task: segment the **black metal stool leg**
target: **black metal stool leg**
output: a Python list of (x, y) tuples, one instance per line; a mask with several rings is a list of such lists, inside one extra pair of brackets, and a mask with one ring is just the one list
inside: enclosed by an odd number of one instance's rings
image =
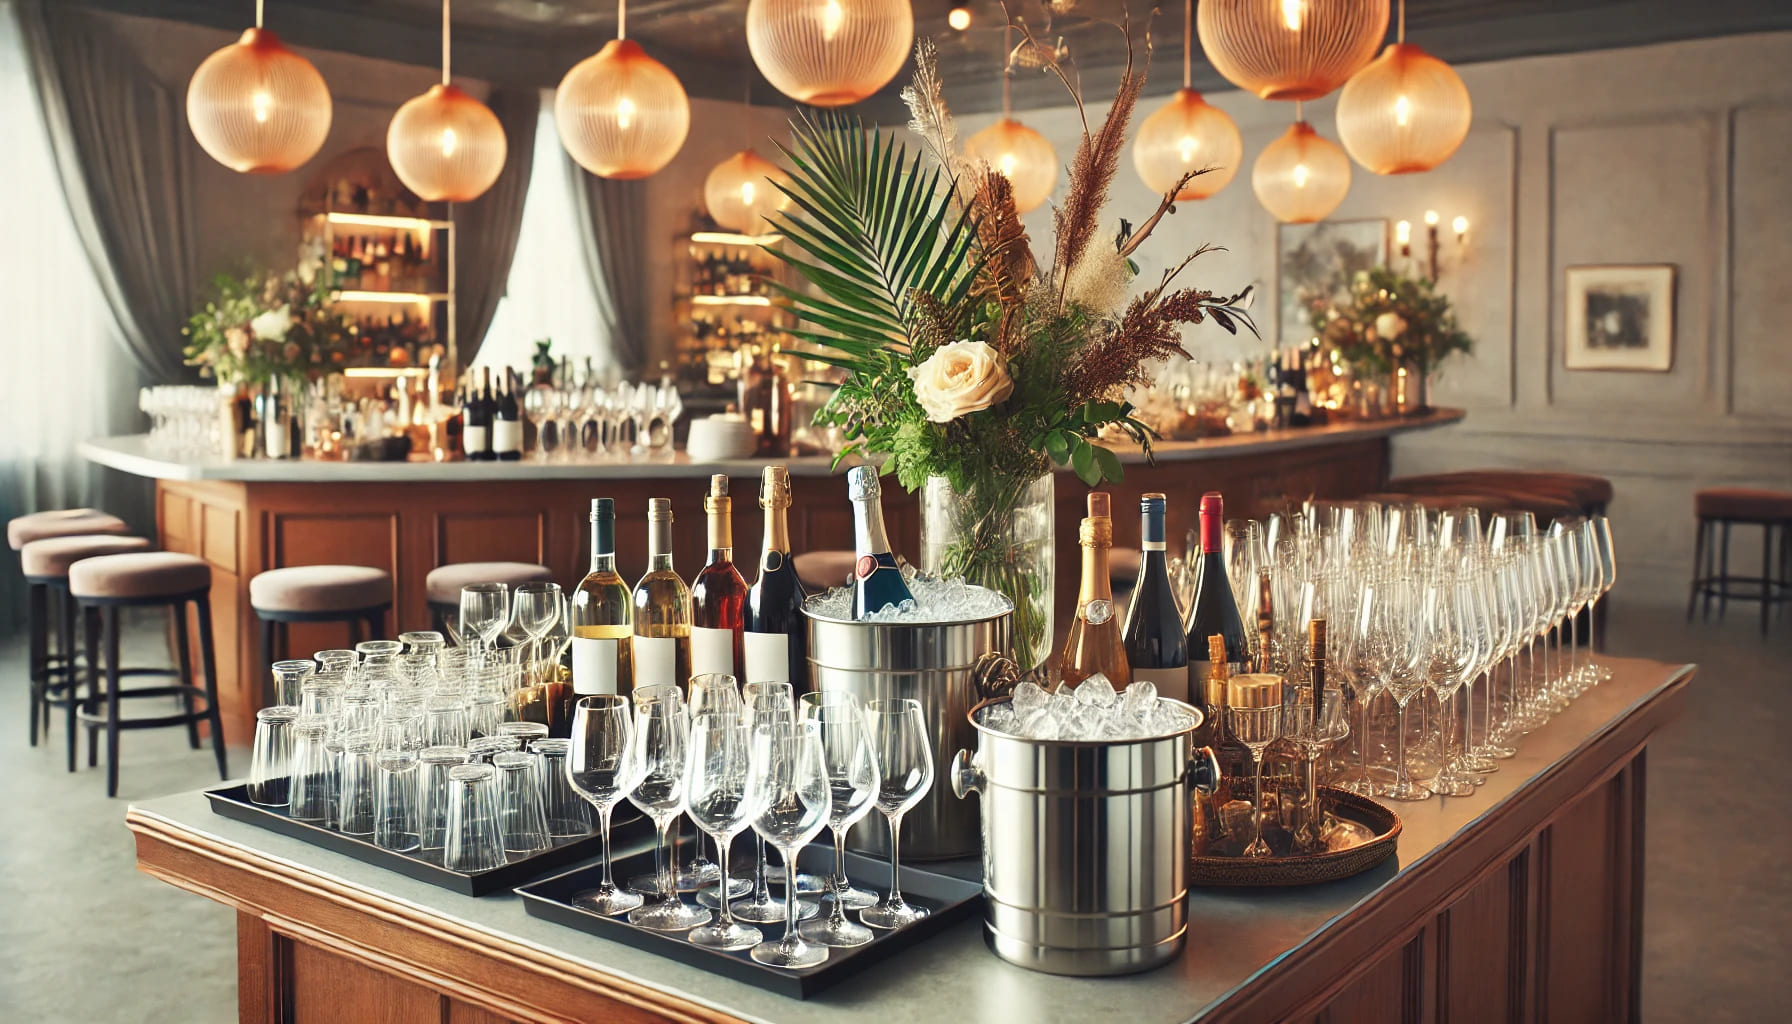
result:
[(40, 724), (40, 717), (48, 675), (47, 588), (44, 584), (28, 584), (27, 607), (30, 746), (37, 746)]
[[(102, 664), (99, 657), (99, 646), (101, 627), (101, 614), (97, 608), (83, 608), (83, 621), (87, 668), (87, 698), (80, 706), (91, 713), (98, 709), (100, 696), (100, 676)], [(98, 726), (90, 723), (87, 728), (87, 763), (89, 768), (97, 766), (98, 748)], [(74, 723), (75, 707), (70, 707), (70, 770), (74, 771)]]
[(1779, 590), (1774, 585), (1772, 569), (1773, 523), (1763, 523), (1761, 599), (1760, 606), (1760, 631), (1763, 637), (1767, 635), (1770, 613)]
[(1706, 541), (1706, 519), (1699, 517), (1695, 533), (1695, 556), (1686, 614), (1686, 620), (1690, 622), (1702, 591)]
[(195, 601), (200, 633), (200, 658), (205, 677), (205, 690), (208, 707), (206, 712), (211, 733), (212, 742), (221, 780), (229, 778), (224, 732), (219, 705), (212, 620), (208, 596), (201, 595)]
[(120, 711), (120, 697), (121, 693), (119, 617), (117, 606), (108, 606), (103, 609), (107, 689), (106, 698), (107, 794), (109, 798), (116, 797), (119, 769)]
[(1718, 592), (1718, 616), (1720, 623), (1727, 615), (1727, 602), (1729, 594), (1730, 576), (1728, 568), (1731, 534), (1731, 522), (1725, 519), (1721, 524), (1720, 574), (1721, 580)]
[[(190, 684), (192, 679), (190, 644), (185, 602), (177, 602), (170, 605), (170, 617), (176, 636), (177, 664), (182, 684)], [(186, 714), (192, 716), (187, 723), (190, 748), (196, 750), (201, 746), (198, 728), (196, 699), (191, 691), (181, 693), (179, 702)]]
[[(64, 587), (54, 591), (58, 645), (62, 653), (61, 663), (62, 694), (72, 701), (77, 693), (79, 678), (76, 669), (76, 638), (75, 617), (69, 607), (72, 603), (68, 590)], [(47, 686), (42, 698), (42, 715), (45, 734), (50, 730), (50, 709)]]
[(253, 688), (258, 695), (258, 702), (263, 706), (269, 706), (274, 702), (267, 697), (270, 675), (270, 667), (274, 660), (275, 638), (276, 623), (272, 620), (263, 618), (260, 623), (261, 637), (260, 641), (261, 659), (257, 668), (259, 677), (255, 682)]

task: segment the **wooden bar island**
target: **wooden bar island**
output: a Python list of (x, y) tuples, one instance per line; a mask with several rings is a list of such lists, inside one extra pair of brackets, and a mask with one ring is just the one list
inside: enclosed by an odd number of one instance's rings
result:
[[(156, 481), (157, 541), (163, 549), (203, 556), (211, 565), (219, 682), (227, 734), (233, 743), (248, 743), (260, 699), (259, 624), (249, 602), (249, 580), (267, 569), (314, 564), (363, 564), (391, 572), (396, 596), (390, 632), (430, 628), (424, 578), (436, 565), (508, 560), (546, 565), (566, 587), (583, 577), (589, 560), (587, 514), (591, 497), (610, 496), (618, 500), (618, 564), (625, 579), (640, 576), (646, 564), (646, 506), (649, 496), (670, 497), (680, 524), (674, 535), (676, 564), (688, 576), (700, 568), (705, 556), (701, 498), (714, 472), (735, 477), (736, 564), (757, 564), (762, 522), (755, 498), (762, 460), (701, 463), (679, 453), (656, 461), (487, 463), (279, 461), (180, 462), (158, 457), (142, 435), (86, 441), (79, 450), (90, 461)], [(1120, 455), (1127, 468), (1124, 483), (1108, 487), (1117, 510), (1136, 509), (1139, 494), (1159, 490), (1169, 497), (1170, 536), (1179, 540), (1193, 526), (1200, 494), (1214, 489), (1226, 495), (1232, 515), (1250, 515), (1306, 498), (1342, 499), (1376, 491), (1387, 478), (1391, 436), (1457, 423), (1462, 411), (1439, 409), (1425, 415), (1157, 444), (1153, 465), (1137, 450)], [(796, 551), (852, 548), (852, 524), (842, 474), (825, 455), (774, 460), (791, 468), (794, 503), (789, 522)], [(1057, 474), (1057, 608), (1072, 606), (1077, 584), (1076, 529), (1087, 490), (1069, 471)], [(898, 551), (918, 551), (918, 500), (892, 487), (886, 492), (886, 516)], [(295, 656), (344, 645), (345, 626), (294, 623), (289, 647)], [(1123, 513), (1118, 543), (1129, 547), (1136, 534)]]
[[(1008, 964), (984, 949), (981, 919), (964, 922), (806, 1001), (798, 1001), (530, 916), (514, 894), (468, 898), (213, 813), (199, 792), (164, 798), (129, 808), (140, 870), (238, 911), (239, 1015), (243, 1022), (374, 1020), (390, 1022), (594, 1021), (738, 1021), (817, 1024), (1127, 1020), (1259, 1022), (1637, 1021), (1641, 955), (1646, 743), (1681, 710), (1693, 667), (1604, 657), (1614, 674), (1524, 741), (1472, 797), (1393, 805), (1404, 824), (1396, 860), (1341, 882), (1293, 889), (1195, 889), (1190, 894), (1188, 947), (1178, 959), (1152, 972), (1122, 978), (1082, 979), (1033, 973)], [(976, 878), (978, 864), (959, 862), (939, 868)]]

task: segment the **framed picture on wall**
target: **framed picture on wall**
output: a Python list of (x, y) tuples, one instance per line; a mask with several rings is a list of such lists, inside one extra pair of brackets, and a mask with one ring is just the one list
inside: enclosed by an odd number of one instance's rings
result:
[(1278, 336), (1282, 345), (1302, 344), (1312, 339), (1311, 314), (1314, 308), (1347, 298), (1352, 277), (1387, 262), (1388, 230), (1386, 219), (1372, 219), (1277, 225), (1278, 279)]
[(1653, 265), (1568, 266), (1564, 358), (1567, 370), (1613, 370), (1666, 372), (1671, 369), (1673, 353), (1675, 266)]

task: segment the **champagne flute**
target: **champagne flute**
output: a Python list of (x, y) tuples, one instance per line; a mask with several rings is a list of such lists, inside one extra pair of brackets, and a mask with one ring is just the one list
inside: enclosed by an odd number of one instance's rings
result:
[[(687, 814), (717, 846), (722, 878), (726, 880), (733, 840), (757, 815), (757, 809), (748, 800), (750, 729), (734, 709), (706, 711), (692, 716), (687, 765)], [(719, 901), (718, 921), (697, 927), (687, 938), (695, 945), (722, 950), (748, 949), (759, 944), (763, 937), (760, 930), (733, 921), (727, 899)]]
[(611, 841), (611, 820), (615, 806), (639, 782), (634, 773), (642, 762), (631, 756), (635, 722), (628, 698), (613, 695), (592, 695), (580, 699), (575, 708), (566, 770), (573, 789), (597, 810), (602, 838), (603, 878), (598, 888), (579, 892), (572, 899), (573, 906), (605, 915), (625, 913), (643, 905), (641, 895), (615, 887), (612, 874)]
[(1323, 691), (1320, 709), (1316, 715), (1310, 689), (1298, 695), (1295, 702), (1286, 706), (1283, 733), (1299, 746), (1303, 755), (1303, 778), (1306, 808), (1302, 822), (1295, 835), (1296, 850), (1315, 852), (1323, 851), (1326, 833), (1317, 787), (1317, 761), (1329, 748), (1348, 736), (1349, 726), (1341, 691), (1333, 689)]
[(828, 946), (858, 946), (872, 941), (870, 929), (846, 919), (845, 910), (869, 907), (878, 902), (875, 894), (851, 888), (845, 865), (845, 838), (847, 831), (870, 811), (879, 783), (878, 772), (857, 700), (842, 691), (821, 691), (803, 695), (803, 720), (816, 726), (820, 738), (831, 802), (828, 824), (834, 836), (835, 858), (831, 913), (803, 924), (799, 930), (804, 938)]
[[(796, 722), (792, 684), (785, 682), (753, 682), (746, 685), (743, 691), (742, 718), (753, 728), (779, 725), (792, 725)], [(755, 832), (756, 862), (752, 895), (736, 901), (732, 907), (733, 916), (757, 923), (774, 923), (785, 918), (785, 906), (771, 896), (769, 885), (773, 870), (767, 864), (765, 839)], [(820, 892), (823, 886), (812, 875), (797, 873), (797, 892)], [(799, 920), (806, 920), (819, 913), (819, 905), (813, 901), (799, 898), (797, 908)], [(783, 879), (787, 877), (780, 866), (776, 877)]]
[(900, 829), (902, 817), (931, 790), (935, 773), (923, 709), (917, 700), (908, 699), (870, 701), (866, 706), (870, 738), (879, 780), (874, 803), (889, 825), (891, 846), (891, 884), (889, 894), (877, 905), (860, 910), (860, 921), (875, 928), (896, 929), (928, 916), (929, 910), (906, 903), (900, 889)]
[(1281, 735), (1282, 710), (1279, 681), (1271, 694), (1268, 688), (1263, 691), (1265, 695), (1261, 701), (1252, 702), (1253, 706), (1241, 706), (1240, 689), (1235, 684), (1228, 696), (1229, 704), (1227, 711), (1233, 734), (1249, 751), (1252, 758), (1255, 795), (1252, 810), (1254, 838), (1241, 855), (1248, 858), (1270, 857), (1272, 851), (1262, 836), (1262, 757), (1264, 750)]
[(687, 780), (688, 717), (682, 700), (673, 692), (636, 700), (635, 739), (629, 750), (632, 763), (630, 771), (636, 782), (628, 798), (654, 821), (657, 835), (656, 852), (657, 901), (629, 912), (629, 923), (659, 931), (685, 931), (711, 921), (711, 911), (685, 904), (679, 898), (671, 863), (669, 827), (684, 808)]
[[(797, 852), (817, 835), (829, 819), (831, 800), (830, 787), (822, 758), (821, 741), (816, 726), (806, 723), (797, 725), (780, 724), (754, 728), (749, 766), (748, 802), (758, 811), (753, 821), (754, 831), (779, 851), (789, 876), (796, 875)], [(809, 946), (798, 933), (797, 898), (794, 886), (786, 886), (786, 930), (781, 940), (761, 942), (749, 952), (753, 960), (770, 966), (794, 969), (813, 966), (828, 959), (828, 948)]]
[(1406, 762), (1406, 712), (1411, 698), (1425, 687), (1430, 624), (1422, 613), (1415, 578), (1396, 569), (1365, 585), (1359, 602), (1353, 636), (1358, 664), (1380, 677), (1397, 705), (1395, 781), (1382, 795), (1394, 799), (1410, 801), (1428, 799), (1433, 793), (1413, 779)]
[(1477, 606), (1474, 589), (1467, 573), (1440, 567), (1438, 577), (1425, 587), (1423, 613), (1428, 619), (1425, 673), (1443, 711), (1443, 766), (1427, 785), (1438, 796), (1468, 796), (1474, 793), (1475, 781), (1461, 770), (1461, 759), (1450, 756), (1450, 736), (1457, 717), (1449, 712), (1456, 693), (1478, 667), (1483, 640), (1481, 634), (1483, 618)]

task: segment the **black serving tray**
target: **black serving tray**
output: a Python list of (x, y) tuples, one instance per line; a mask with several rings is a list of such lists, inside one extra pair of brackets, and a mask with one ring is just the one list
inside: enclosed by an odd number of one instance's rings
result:
[[(666, 933), (630, 925), (624, 915), (608, 917), (571, 906), (573, 894), (596, 886), (602, 879), (601, 864), (584, 866), (516, 888), (529, 914), (796, 999), (806, 999), (980, 912), (982, 883), (904, 866), (902, 874), (904, 899), (932, 911), (927, 918), (895, 931), (873, 929), (874, 941), (856, 948), (830, 948), (828, 959), (813, 967), (793, 971), (760, 964), (745, 951), (723, 952), (694, 945), (681, 933)], [(887, 892), (890, 875), (888, 860), (847, 853), (847, 873), (856, 885)], [(835, 851), (830, 843), (806, 846), (798, 855), (799, 869), (819, 875), (832, 872)], [(615, 860), (612, 873), (618, 880), (653, 871), (652, 850)], [(735, 844), (734, 871), (740, 872), (751, 863), (751, 840), (744, 836)], [(756, 924), (769, 940), (782, 936), (784, 924)], [(774, 896), (782, 897), (782, 886), (773, 883)], [(779, 855), (772, 850), (767, 857), (775, 864)]]
[[(257, 805), (248, 799), (245, 785), (233, 785), (204, 792), (215, 813), (269, 830), (466, 895), (477, 897), (508, 890), (572, 863), (602, 854), (601, 836), (595, 831), (586, 836), (563, 839), (550, 849), (531, 855), (510, 855), (507, 864), (487, 871), (471, 873), (450, 870), (442, 865), (440, 851), (410, 854), (383, 849), (367, 838), (353, 837), (315, 824), (291, 818), (281, 809)], [(612, 825), (612, 843), (628, 843), (653, 834), (651, 821), (631, 808), (619, 806)]]

